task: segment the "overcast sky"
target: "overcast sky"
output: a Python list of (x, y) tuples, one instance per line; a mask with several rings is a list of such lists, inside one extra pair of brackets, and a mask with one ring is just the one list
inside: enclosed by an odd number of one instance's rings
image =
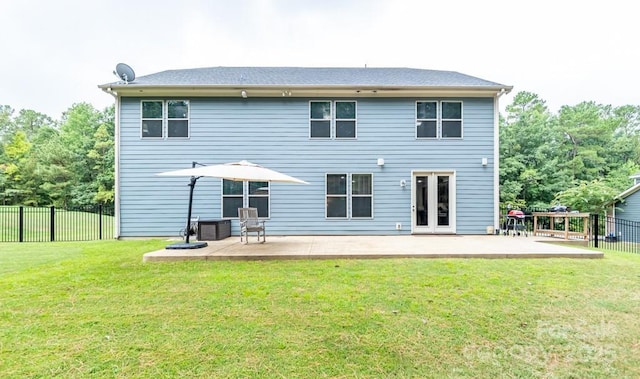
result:
[(118, 80), (112, 73), (117, 62), (127, 63), (141, 76), (169, 69), (222, 66), (406, 67), (456, 71), (515, 87), (512, 94), (503, 98), (502, 103), (509, 103), (518, 91), (536, 92), (556, 112), (561, 105), (574, 105), (585, 100), (617, 106), (627, 104), (640, 105), (640, 47), (640, 20), (628, 0), (590, 1), (438, 0), (409, 1), (397, 0), (178, 0), (0, 0), (0, 71), (3, 77), (0, 83), (0, 103), (19, 109), (33, 109), (59, 119), (62, 113), (74, 103), (87, 101), (100, 110), (114, 102), (112, 97), (98, 89), (96, 85)]

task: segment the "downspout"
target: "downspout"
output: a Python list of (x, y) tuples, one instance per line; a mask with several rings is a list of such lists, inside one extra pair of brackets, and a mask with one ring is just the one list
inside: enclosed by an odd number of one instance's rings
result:
[(115, 158), (114, 166), (115, 171), (114, 176), (114, 238), (119, 240), (120, 236), (120, 162), (120, 120), (121, 98), (111, 87), (103, 88), (103, 91), (113, 96), (115, 100), (115, 109), (114, 132), (114, 152)]
[(494, 106), (494, 155), (493, 159), (494, 165), (493, 164), (494, 172), (494, 230), (499, 230), (500, 226), (499, 224), (500, 218), (500, 205), (499, 195), (500, 190), (499, 183), (499, 169), (500, 165), (499, 152), (499, 99), (501, 96), (510, 92), (510, 90), (503, 88), (495, 95)]

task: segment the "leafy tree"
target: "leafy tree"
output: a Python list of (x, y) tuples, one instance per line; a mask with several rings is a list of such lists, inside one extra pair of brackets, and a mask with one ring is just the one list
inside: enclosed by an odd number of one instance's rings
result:
[(61, 141), (60, 136), (56, 133), (48, 140), (41, 143), (38, 152), (37, 157), (39, 164), (38, 175), (44, 180), (40, 187), (47, 195), (52, 205), (65, 208), (73, 203), (72, 195), (73, 181), (72, 182), (73, 174), (71, 170), (71, 162), (73, 158), (70, 150)]
[(67, 148), (71, 159), (68, 168), (71, 173), (70, 181), (74, 184), (71, 187), (71, 205), (76, 206), (84, 206), (94, 204), (94, 199), (96, 195), (98, 186), (95, 181), (96, 175), (93, 165), (87, 159), (89, 152), (94, 147), (94, 136), (99, 126), (102, 122), (102, 114), (91, 105), (87, 103), (80, 103), (75, 104), (64, 113), (60, 128), (60, 141)]
[(17, 130), (23, 131), (30, 141), (37, 135), (41, 128), (55, 128), (56, 124), (50, 116), (31, 110), (27, 109), (25, 110), (21, 110), (15, 118), (12, 126)]
[(94, 198), (95, 202), (111, 204), (114, 200), (114, 193), (115, 171), (114, 166), (115, 162), (114, 143), (114, 116), (114, 107), (109, 107), (103, 113), (103, 122), (94, 135), (94, 146), (88, 153), (88, 158), (92, 160), (93, 164), (93, 168), (96, 173), (95, 179), (97, 186), (97, 191)]
[(15, 110), (8, 105), (0, 105), (0, 138), (4, 137), (8, 133), (13, 130), (13, 120), (12, 116)]
[(612, 137), (616, 124), (612, 117), (612, 110), (611, 106), (598, 105), (593, 102), (584, 102), (574, 106), (562, 106), (558, 116), (558, 121), (561, 131), (564, 136), (564, 142), (560, 148), (563, 154), (564, 162), (561, 167), (565, 168), (568, 175), (574, 180), (590, 180), (604, 176), (609, 170), (606, 157), (607, 153), (607, 147), (611, 145)]
[[(520, 201), (530, 205), (541, 201), (550, 202), (555, 193), (551, 193), (546, 189), (555, 187), (549, 180), (556, 175), (557, 167), (554, 163), (554, 155), (561, 138), (557, 130), (554, 118), (543, 100), (535, 94), (528, 92), (519, 92), (514, 98), (513, 102), (506, 107), (507, 113), (500, 129), (500, 165), (501, 201), (513, 203)], [(561, 175), (559, 180), (564, 181)]]
[(25, 188), (25, 183), (29, 182), (29, 173), (25, 169), (28, 156), (31, 149), (31, 145), (28, 141), (25, 133), (19, 131), (14, 134), (9, 142), (5, 144), (3, 154), (4, 158), (4, 162), (2, 166), (3, 180), (5, 187), (3, 194), (4, 198), (9, 200), (10, 203), (22, 202), (30, 192), (28, 188)]
[(570, 207), (574, 210), (578, 210), (582, 212), (597, 213), (602, 213), (606, 210), (606, 206), (618, 193), (613, 189), (603, 180), (593, 180), (589, 182), (583, 180), (578, 185), (558, 193), (554, 200), (556, 203), (565, 205)]

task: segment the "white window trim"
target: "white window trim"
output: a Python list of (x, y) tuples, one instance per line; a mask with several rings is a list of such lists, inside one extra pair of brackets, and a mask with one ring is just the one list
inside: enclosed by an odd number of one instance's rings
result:
[[(329, 140), (333, 139), (333, 129), (334, 107), (334, 103), (330, 100), (323, 100), (317, 99), (319, 100), (310, 100), (308, 103), (308, 116), (309, 120), (308, 127), (308, 135), (309, 139), (314, 140)], [(330, 115), (329, 119), (315, 119), (311, 118), (311, 103), (318, 102), (329, 103), (330, 107)], [(312, 121), (329, 121), (330, 131), (329, 137), (313, 137), (311, 132), (312, 128)]]
[[(309, 121), (308, 126), (308, 138), (311, 140), (356, 140), (358, 136), (358, 102), (355, 100), (337, 100), (315, 99), (313, 100), (309, 100), (308, 109), (308, 117)], [(311, 119), (311, 102), (330, 102), (330, 118), (328, 119), (330, 127), (330, 137), (311, 137), (311, 121), (328, 121), (325, 119)], [(351, 119), (337, 119), (336, 104), (340, 102), (345, 102), (354, 103), (355, 109), (355, 118)], [(355, 133), (355, 137), (336, 137), (336, 121), (354, 121)]]
[[(440, 104), (439, 111), (440, 109), (440, 126), (439, 130), (441, 139), (452, 140), (458, 140), (463, 139), (464, 135), (464, 121), (463, 123), (464, 117), (463, 118), (464, 111), (463, 106), (463, 101), (457, 100), (443, 100), (439, 102)], [(460, 137), (442, 137), (442, 121), (460, 121)], [(442, 115), (442, 110), (443, 108), (442, 103), (460, 103), (460, 115), (461, 115), (460, 119), (444, 119)]]
[[(151, 140), (161, 140), (165, 139), (165, 128), (164, 124), (165, 106), (165, 101), (156, 99), (154, 100), (149, 99), (145, 100), (140, 100), (140, 122), (139, 131), (140, 139)], [(162, 129), (162, 134), (160, 137), (144, 136), (143, 133), (143, 124), (144, 120), (148, 120), (161, 121)], [(160, 102), (162, 105), (162, 114), (160, 118), (143, 118), (143, 103), (147, 102)]]
[[(191, 108), (191, 104), (190, 100), (182, 99), (146, 99), (140, 101), (140, 122), (139, 131), (140, 139), (149, 140), (185, 140), (191, 138), (191, 122), (190, 118)], [(168, 101), (182, 101), (186, 102), (188, 107), (187, 118), (173, 118), (169, 119), (168, 114)], [(142, 128), (143, 120), (160, 120), (162, 124), (162, 137), (151, 137), (143, 136), (143, 130)], [(187, 137), (168, 137), (168, 124), (169, 120), (174, 120), (178, 121), (185, 120), (187, 121)], [(143, 118), (143, 102), (162, 102), (162, 118)]]
[[(362, 173), (358, 172), (352, 173), (342, 172), (344, 173), (330, 172), (325, 174), (325, 220), (370, 220), (374, 219), (374, 177), (373, 173)], [(328, 217), (327, 213), (328, 209), (326, 205), (326, 199), (329, 197), (346, 197), (346, 217)], [(353, 184), (352, 186), (353, 175), (368, 175), (371, 179), (371, 195), (353, 195), (352, 190)], [(330, 194), (327, 193), (327, 181), (329, 175), (346, 175), (346, 194), (342, 195)], [(371, 217), (353, 217), (353, 197), (371, 197)]]
[(238, 219), (237, 213), (234, 217), (224, 217), (224, 197), (234, 197), (238, 198), (242, 196), (242, 208), (249, 208), (249, 197), (264, 197), (268, 198), (268, 217), (259, 217), (259, 219), (268, 220), (270, 219), (271, 207), (271, 183), (267, 181), (267, 186), (269, 189), (268, 195), (249, 195), (249, 182), (260, 182), (258, 181), (243, 181), (243, 188), (242, 195), (225, 195), (223, 183), (225, 179), (220, 179), (220, 214), (221, 218), (228, 219)]
[[(166, 139), (190, 139), (191, 125), (190, 115), (191, 111), (191, 101), (184, 99), (170, 99), (165, 101), (166, 107)], [(187, 120), (187, 137), (170, 137), (169, 134), (168, 124), (170, 120), (181, 121)], [(169, 101), (181, 101), (187, 103), (187, 118), (169, 118)]]
[[(440, 105), (437, 100), (417, 100), (414, 107), (415, 125), (414, 135), (416, 139), (423, 140), (437, 140), (439, 136), (439, 113)], [(418, 137), (418, 123), (422, 121), (436, 121), (436, 133), (435, 137)], [(436, 119), (428, 118), (418, 118), (418, 103), (436, 103)]]
[[(349, 220), (349, 188), (350, 176), (347, 172), (340, 173), (334, 172), (325, 173), (325, 181), (324, 185), (325, 195), (324, 199), (325, 205), (325, 220)], [(327, 199), (330, 197), (345, 197), (345, 204), (346, 208), (345, 217), (329, 217), (328, 212)], [(327, 188), (328, 180), (328, 175), (345, 175), (346, 186), (344, 194), (328, 194)]]
[[(349, 195), (348, 202), (349, 202), (348, 213), (351, 219), (360, 220), (368, 220), (374, 218), (374, 197), (373, 182), (374, 178), (373, 177), (373, 173), (352, 173), (348, 175), (350, 176), (349, 187), (348, 191)], [(353, 184), (352, 186), (353, 180), (353, 175), (368, 175), (371, 180), (371, 193), (367, 195), (354, 195), (352, 190)], [(371, 208), (370, 210), (371, 216), (365, 217), (357, 217), (353, 216), (353, 203), (352, 199), (355, 197), (367, 197), (371, 198)]]
[[(414, 107), (415, 124), (414, 135), (416, 140), (462, 140), (464, 137), (464, 102), (461, 100), (426, 100), (416, 100)], [(418, 137), (418, 122), (423, 121), (433, 121), (433, 119), (419, 119), (417, 105), (425, 102), (435, 102), (437, 107), (436, 118), (436, 137)], [(442, 116), (442, 103), (459, 103), (461, 108), (461, 119), (444, 119)], [(442, 137), (442, 121), (460, 121), (461, 133), (460, 137)]]
[[(358, 133), (358, 125), (357, 116), (358, 106), (357, 101), (353, 100), (337, 100), (333, 102), (333, 106), (334, 112), (332, 132), (333, 132), (333, 138), (339, 140), (352, 140), (357, 139)], [(354, 131), (354, 137), (337, 137), (337, 121), (353, 121), (355, 130)], [(354, 103), (354, 113), (355, 117), (351, 119), (349, 118), (337, 118), (337, 103)]]

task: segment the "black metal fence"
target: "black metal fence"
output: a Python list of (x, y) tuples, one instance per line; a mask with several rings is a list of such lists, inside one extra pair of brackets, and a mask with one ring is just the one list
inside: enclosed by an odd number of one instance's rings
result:
[(640, 253), (640, 222), (625, 220), (608, 216), (603, 216), (592, 214), (590, 220), (590, 225), (591, 235), (589, 243), (591, 247), (623, 252)]
[(114, 208), (109, 206), (97, 205), (96, 206), (65, 209), (52, 207), (0, 206), (0, 242), (36, 242), (59, 241), (80, 241), (110, 239), (114, 237)]

